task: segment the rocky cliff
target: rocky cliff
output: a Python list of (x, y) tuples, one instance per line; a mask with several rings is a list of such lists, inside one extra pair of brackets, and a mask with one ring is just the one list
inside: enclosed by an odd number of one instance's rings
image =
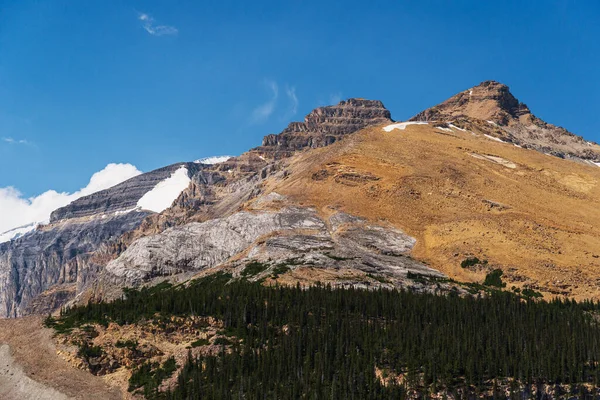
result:
[(336, 105), (317, 108), (306, 116), (304, 122), (293, 122), (279, 134), (273, 134), (265, 136), (261, 147), (254, 150), (263, 156), (276, 159), (289, 156), (300, 149), (321, 147), (329, 145), (349, 134), (353, 133), (368, 126), (377, 125), (392, 122), (390, 111), (386, 109), (381, 101), (351, 98)]
[(413, 117), (411, 121), (451, 122), (456, 121), (463, 127), (490, 130), (493, 136), (523, 147), (554, 155), (558, 157), (591, 162), (600, 162), (600, 146), (570, 132), (563, 128), (549, 124), (536, 117), (525, 104), (519, 101), (510, 91), (508, 86), (495, 81), (485, 81), (479, 85), (459, 93), (440, 104), (423, 111)]
[(57, 308), (75, 296), (77, 292), (96, 276), (98, 265), (89, 262), (90, 257), (99, 249), (111, 252), (119, 252), (118, 239), (124, 234), (134, 230), (152, 213), (136, 208), (137, 202), (160, 182), (168, 178), (177, 170), (183, 166), (191, 173), (195, 173), (204, 167), (200, 164), (184, 163), (169, 166), (137, 176), (111, 188), (79, 199), (52, 213), (50, 224), (42, 227), (15, 240), (0, 244), (0, 317), (15, 317), (30, 313), (46, 313)]
[(11, 242), (0, 244), (0, 317), (17, 317), (23, 315), (30, 304), (37, 296), (50, 289), (54, 292), (52, 296), (46, 296), (46, 301), (36, 307), (34, 311), (43, 312), (53, 309), (74, 296), (77, 285), (82, 285), (91, 277), (95, 276), (95, 271), (88, 270), (85, 266), (84, 260), (102, 244), (118, 237), (124, 233), (135, 228), (147, 216), (146, 212), (132, 212), (126, 214), (94, 219), (88, 221), (64, 222), (38, 230)]

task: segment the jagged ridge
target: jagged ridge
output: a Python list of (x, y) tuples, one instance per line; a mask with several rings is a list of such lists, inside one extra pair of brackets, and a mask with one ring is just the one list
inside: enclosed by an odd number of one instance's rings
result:
[(335, 105), (317, 108), (306, 116), (304, 122), (292, 122), (279, 134), (271, 134), (264, 137), (262, 145), (254, 150), (263, 156), (276, 159), (289, 156), (298, 150), (305, 148), (313, 148), (327, 146), (347, 135), (358, 131), (369, 126), (392, 122), (390, 111), (386, 109), (381, 101), (352, 98)]
[(495, 81), (486, 81), (474, 87), (459, 93), (439, 104), (423, 111), (412, 117), (409, 121), (442, 121), (449, 122), (464, 119), (476, 120), (485, 124), (479, 124), (501, 139), (528, 148), (560, 157), (583, 161), (600, 161), (600, 146), (570, 132), (563, 128), (547, 123), (533, 115), (528, 107), (517, 99), (510, 91), (508, 86)]

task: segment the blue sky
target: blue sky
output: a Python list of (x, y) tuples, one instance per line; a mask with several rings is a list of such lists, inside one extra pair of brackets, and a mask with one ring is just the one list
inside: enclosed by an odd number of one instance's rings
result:
[(300, 120), (313, 108), (350, 97), (381, 99), (399, 121), (484, 80), (493, 79), (504, 83), (541, 118), (600, 142), (600, 109), (598, 70), (600, 63), (600, 3), (593, 1), (505, 1), (501, 2), (471, 1), (272, 1), (64, 1), (0, 0), (0, 188), (15, 187), (25, 198), (51, 189), (72, 192), (86, 186), (91, 175), (111, 163), (131, 163), (143, 172), (175, 162), (222, 154), (238, 154), (259, 144), (264, 134), (280, 132), (291, 120)]

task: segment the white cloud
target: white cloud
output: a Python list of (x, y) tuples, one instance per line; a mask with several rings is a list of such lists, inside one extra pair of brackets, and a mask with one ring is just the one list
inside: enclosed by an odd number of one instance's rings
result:
[(290, 115), (294, 115), (296, 114), (298, 110), (299, 102), (296, 94), (296, 90), (295, 87), (286, 87), (286, 93), (291, 103), (290, 114)]
[(255, 108), (252, 112), (251, 123), (258, 123), (266, 121), (272, 114), (274, 112), (278, 97), (279, 92), (277, 82), (267, 80), (265, 83), (272, 94), (270, 99), (266, 102), (262, 104)]
[(19, 144), (26, 145), (30, 144), (30, 142), (26, 140), (22, 139), (18, 139), (18, 140), (11, 137), (2, 137), (1, 140), (6, 143), (11, 144)]
[(172, 35), (176, 35), (178, 33), (178, 29), (173, 26), (165, 25), (157, 25), (153, 17), (145, 13), (139, 13), (138, 20), (142, 22), (142, 27), (150, 34), (154, 36)]
[(0, 233), (19, 227), (34, 223), (43, 223), (48, 221), (52, 211), (64, 206), (79, 198), (111, 187), (141, 173), (136, 167), (130, 164), (113, 164), (108, 165), (102, 170), (93, 174), (87, 186), (73, 193), (61, 193), (51, 190), (34, 197), (28, 198), (23, 197), (22, 193), (13, 187), (0, 188)]

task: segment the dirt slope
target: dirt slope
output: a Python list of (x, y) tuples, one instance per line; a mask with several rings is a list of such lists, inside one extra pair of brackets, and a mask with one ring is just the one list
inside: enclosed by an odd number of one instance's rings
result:
[[(503, 268), (510, 285), (529, 286), (543, 291), (547, 295), (566, 295), (576, 298), (600, 298), (600, 167), (561, 159), (494, 139), (481, 132), (471, 132), (447, 126), (441, 129), (432, 124), (412, 125), (386, 132), (381, 126), (366, 129), (343, 142), (297, 156), (290, 165), (290, 174), (283, 180), (271, 180), (266, 189), (283, 194), (302, 204), (315, 206), (326, 212), (334, 208), (373, 220), (387, 220), (417, 239), (413, 255), (452, 277), (462, 280), (480, 281), (491, 268)], [(480, 268), (464, 269), (460, 267), (461, 261), (472, 255), (488, 260), (489, 264)]]
[(52, 336), (52, 331), (42, 328), (41, 318), (35, 317), (28, 317), (17, 319), (0, 319), (0, 399), (4, 400), (41, 399), (61, 400), (66, 399), (98, 399), (115, 400), (124, 398), (119, 391), (105, 383), (102, 379), (70, 365), (58, 354)]

